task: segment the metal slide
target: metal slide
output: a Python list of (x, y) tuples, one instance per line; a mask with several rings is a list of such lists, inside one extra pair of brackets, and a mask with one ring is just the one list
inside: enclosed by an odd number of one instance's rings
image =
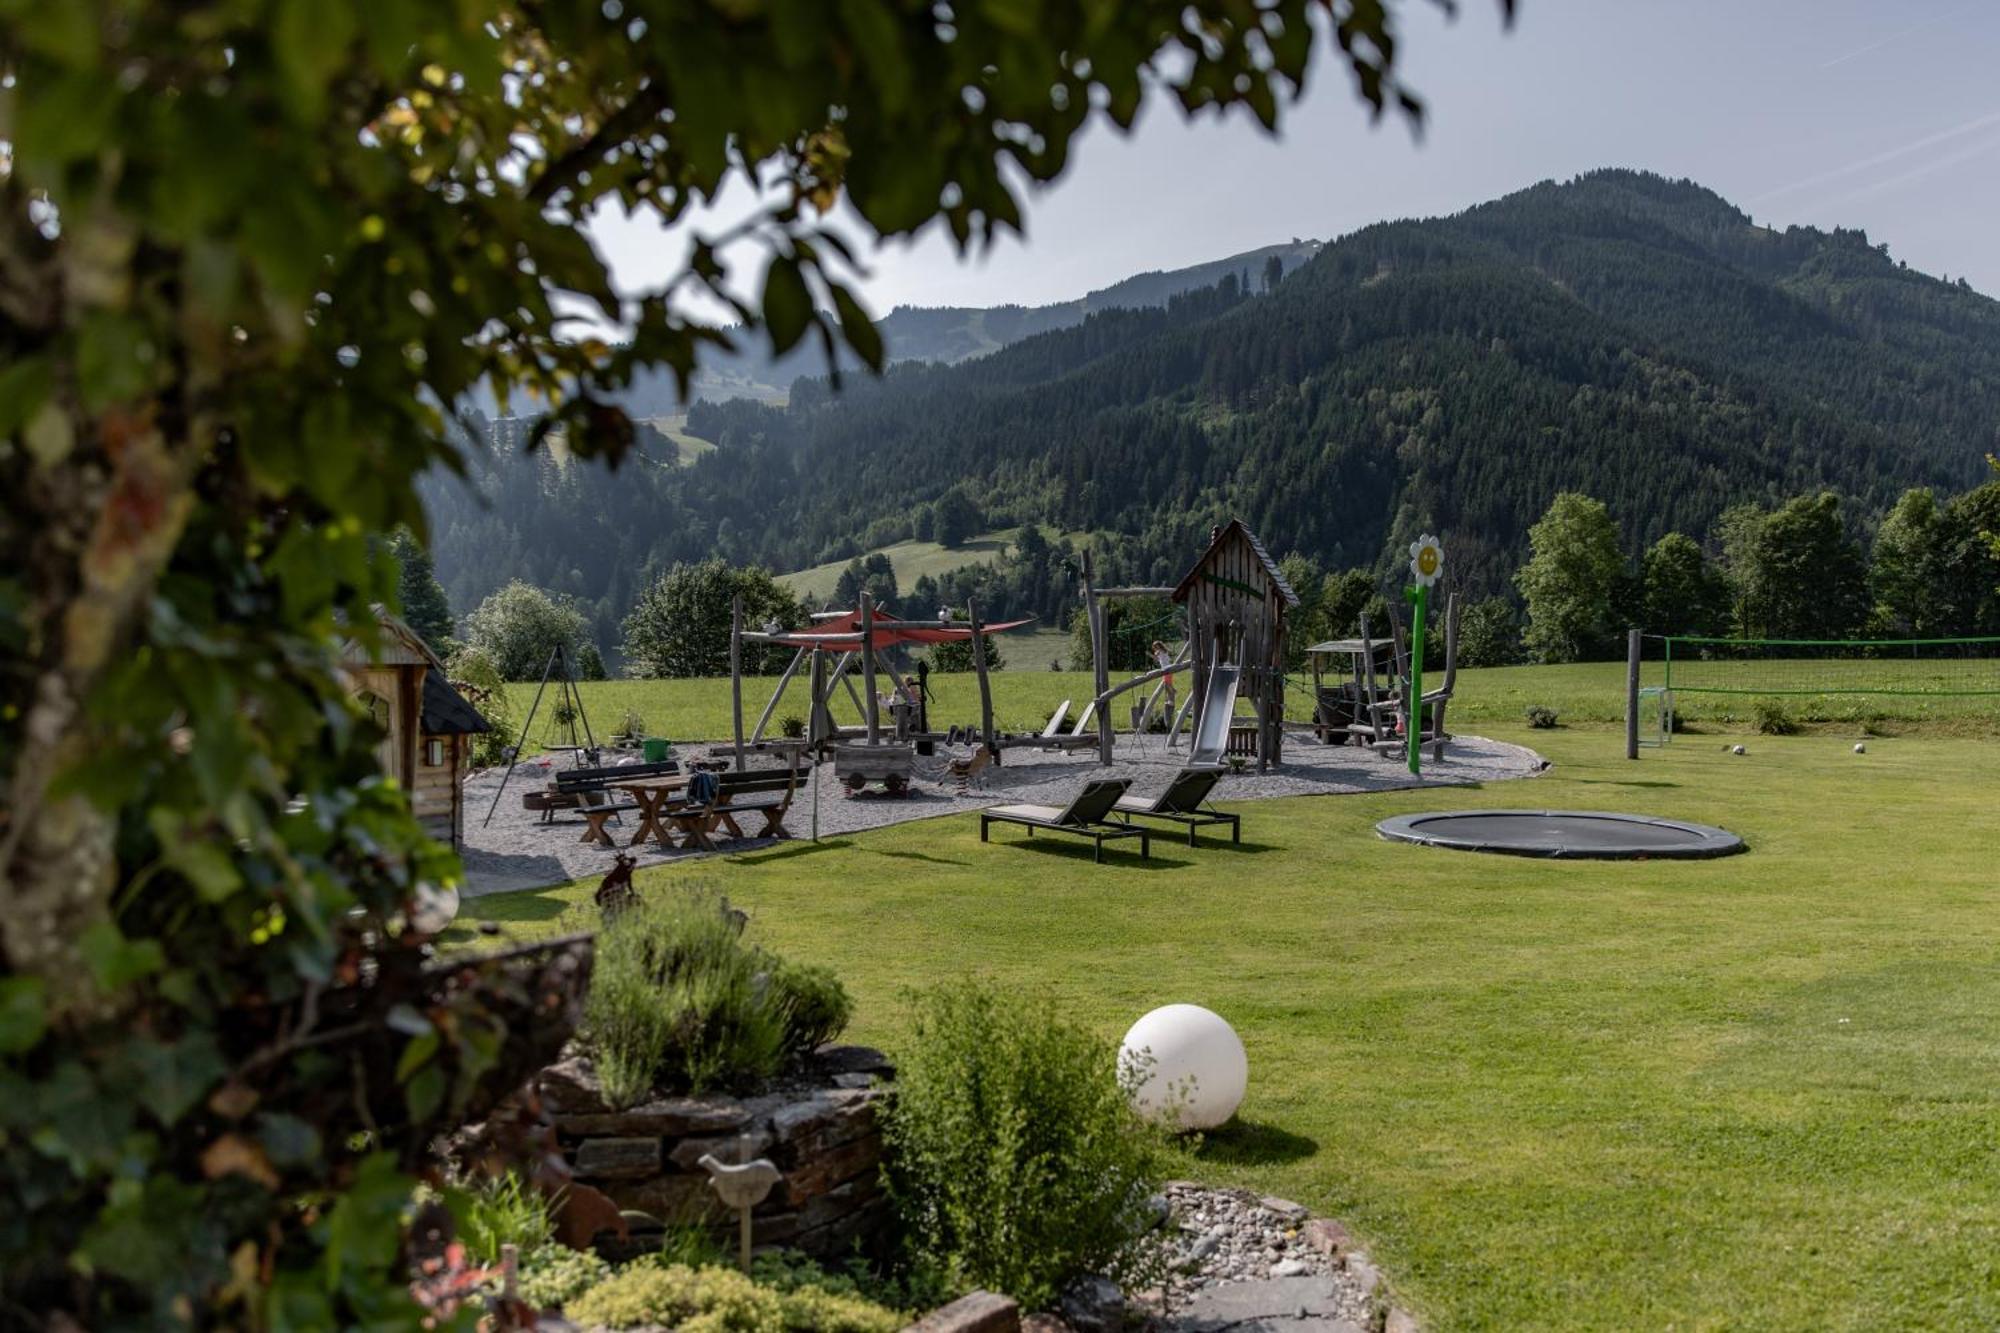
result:
[(1239, 684), (1239, 668), (1232, 666), (1216, 666), (1209, 669), (1208, 687), (1199, 716), (1199, 730), (1194, 738), (1189, 757), (1189, 767), (1219, 765), (1223, 762)]

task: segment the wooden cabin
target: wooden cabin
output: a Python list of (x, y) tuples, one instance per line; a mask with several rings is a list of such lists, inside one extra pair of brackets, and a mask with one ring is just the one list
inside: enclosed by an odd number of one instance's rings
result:
[(1171, 600), (1186, 607), (1196, 700), (1207, 699), (1210, 667), (1215, 664), (1236, 665), (1241, 673), (1238, 697), (1249, 700), (1257, 712), (1254, 752), (1261, 768), (1280, 762), (1284, 708), (1286, 618), (1289, 611), (1299, 606), (1299, 599), (1260, 540), (1237, 518), (1213, 532), (1209, 546), (1175, 589)]
[(380, 640), (372, 650), (352, 639), (347, 645), (348, 671), (356, 694), (386, 733), (377, 750), (383, 772), (396, 778), (410, 795), (413, 812), (428, 834), (458, 851), (462, 845), (464, 817), (463, 779), (470, 765), (471, 735), (491, 731), (491, 726), (449, 683), (444, 666), (418, 635), (394, 615), (380, 611)]

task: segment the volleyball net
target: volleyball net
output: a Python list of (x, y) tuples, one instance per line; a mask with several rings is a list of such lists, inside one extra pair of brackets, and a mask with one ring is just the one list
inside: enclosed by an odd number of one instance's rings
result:
[(1929, 639), (1828, 640), (1754, 639), (1687, 636), (1646, 636), (1646, 656), (1659, 660), (1659, 683), (1668, 693), (1770, 697), (1869, 695), (1951, 698), (2000, 695), (2000, 637)]

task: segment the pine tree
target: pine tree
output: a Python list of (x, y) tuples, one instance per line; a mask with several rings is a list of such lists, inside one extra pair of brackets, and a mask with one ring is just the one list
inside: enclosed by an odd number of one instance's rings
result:
[(430, 555), (407, 528), (397, 530), (390, 540), (390, 551), (399, 563), (398, 591), (399, 615), (436, 652), (442, 655), (452, 640), (455, 624), (445, 592), (435, 575)]

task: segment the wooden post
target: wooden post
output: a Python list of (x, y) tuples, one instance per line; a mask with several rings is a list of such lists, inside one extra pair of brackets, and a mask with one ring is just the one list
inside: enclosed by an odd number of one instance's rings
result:
[(750, 738), (752, 743), (761, 742), (766, 728), (789, 684), (806, 658), (808, 649), (800, 648), (780, 678), (772, 696), (764, 708)]
[(968, 618), (971, 624), (971, 651), (980, 694), (982, 734), (989, 753), (998, 753), (995, 733), (984, 636), (975, 600), (968, 598)]
[(864, 591), (861, 596), (860, 626), (862, 638), (858, 651), (862, 659), (864, 687), (865, 740), (871, 747), (879, 741), (879, 704), (876, 689), (876, 666), (872, 638), (874, 618), (873, 597)]
[[(1094, 582), (1094, 562), (1092, 552), (1086, 548), (1083, 554), (1083, 576), (1087, 628), (1091, 644), (1093, 663), (1093, 699), (1101, 698), (1108, 689), (1108, 641), (1103, 606), (1097, 595)], [(1111, 764), (1114, 728), (1107, 711), (1097, 717), (1099, 757), (1101, 764)]]
[(744, 726), (743, 721), (741, 659), (743, 605), (741, 593), (732, 596), (732, 617), (730, 647), (730, 661), (732, 696), (732, 718), (734, 749), (734, 763), (736, 771), (742, 772), (745, 768)]
[(1638, 699), (1641, 659), (1641, 631), (1636, 627), (1628, 629), (1626, 684), (1626, 753), (1629, 760), (1639, 759), (1639, 720)]

